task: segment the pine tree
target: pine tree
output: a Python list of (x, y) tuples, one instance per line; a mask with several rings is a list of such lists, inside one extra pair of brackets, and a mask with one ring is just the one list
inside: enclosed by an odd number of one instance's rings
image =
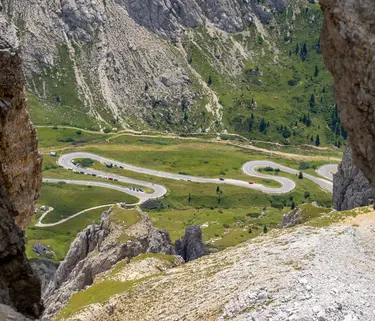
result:
[(311, 122), (310, 115), (309, 113), (306, 120), (306, 126), (309, 127), (311, 126)]
[(297, 42), (295, 52), (296, 56), (299, 52), (299, 45)]
[(315, 102), (315, 97), (313, 93), (310, 98), (309, 103), (310, 108), (314, 113), (315, 111), (315, 107), (316, 103)]
[(318, 146), (320, 145), (320, 140), (319, 135), (316, 136), (315, 145)]
[(217, 186), (216, 191), (216, 193), (219, 193), (220, 192), (220, 188), (221, 187)]
[(266, 233), (268, 232), (268, 229), (266, 225), (264, 225), (263, 232)]
[(291, 206), (292, 211), (295, 207), (295, 205), (294, 200), (291, 205)]
[(259, 128), (260, 132), (265, 132), (266, 130), (267, 125), (264, 118), (262, 118), (260, 123), (260, 127)]
[(301, 49), (300, 55), (303, 62), (307, 59), (307, 55), (308, 53), (306, 43), (304, 43), (302, 48)]
[(211, 74), (208, 79), (208, 83), (207, 81), (208, 86), (211, 86), (212, 82), (213, 82), (211, 76)]
[(190, 204), (192, 197), (191, 199), (191, 194), (189, 192), (188, 201)]
[(301, 172), (299, 172), (298, 178), (301, 179), (303, 179), (303, 173)]
[(317, 64), (315, 67), (314, 77), (318, 77), (319, 73), (319, 70)]

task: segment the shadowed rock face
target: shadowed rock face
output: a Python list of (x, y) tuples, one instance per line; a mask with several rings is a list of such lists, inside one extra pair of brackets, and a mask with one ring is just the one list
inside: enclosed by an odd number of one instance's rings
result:
[(0, 15), (0, 303), (7, 305), (27, 316), (37, 317), (42, 313), (40, 281), (34, 274), (26, 258), (25, 251), (25, 240), (24, 233), (21, 228), (25, 226), (34, 212), (35, 201), (38, 196), (41, 183), (41, 157), (37, 150), (37, 141), (35, 131), (28, 116), (22, 69), (15, 29)]
[(375, 183), (375, 77), (375, 66), (374, 62), (375, 52), (375, 2), (371, 0), (320, 0), (324, 15), (324, 25), (321, 38), (321, 42), (325, 63), (334, 76), (336, 102), (340, 110), (340, 118), (345, 129), (349, 134), (351, 144), (353, 152), (353, 160), (370, 182), (374, 189)]
[(196, 225), (187, 228), (185, 232), (184, 237), (180, 240), (176, 240), (175, 245), (176, 254), (180, 255), (187, 262), (194, 260), (204, 255), (205, 255), (204, 245), (202, 241), (202, 232), (200, 226)]
[(344, 153), (342, 161), (339, 166), (338, 171), (334, 176), (333, 183), (333, 196), (334, 208), (339, 211), (343, 210), (347, 210), (371, 204), (372, 200), (371, 198), (372, 190), (370, 184), (366, 178), (353, 162), (352, 157), (352, 151), (350, 145), (348, 145)]
[(41, 163), (42, 159), (37, 149), (37, 143), (36, 132), (29, 118), (27, 107), (26, 95), (24, 87), (24, 79), (22, 69), (22, 63), (18, 47), (18, 42), (15, 34), (15, 30), (10, 26), (4, 18), (0, 17), (0, 176), (3, 180), (3, 185), (9, 197), (9, 199), (16, 209), (13, 213), (17, 224), (22, 227), (26, 226), (30, 218), (34, 213), (35, 203), (39, 195), (41, 184)]

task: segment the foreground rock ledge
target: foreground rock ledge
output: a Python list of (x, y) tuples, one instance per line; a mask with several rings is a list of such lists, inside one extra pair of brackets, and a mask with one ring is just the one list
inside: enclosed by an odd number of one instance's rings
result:
[[(71, 316), (67, 320), (133, 321), (144, 320), (206, 320), (215, 321), (233, 320), (314, 321), (318, 320), (333, 321), (351, 320), (366, 321), (375, 320), (375, 294), (373, 290), (375, 284), (373, 263), (375, 259), (375, 212), (360, 215), (336, 226), (316, 228), (306, 226), (271, 232), (250, 242), (195, 260), (167, 271), (161, 275), (147, 279), (131, 289), (113, 297), (109, 301), (92, 305)], [(364, 208), (363, 214), (370, 209)]]

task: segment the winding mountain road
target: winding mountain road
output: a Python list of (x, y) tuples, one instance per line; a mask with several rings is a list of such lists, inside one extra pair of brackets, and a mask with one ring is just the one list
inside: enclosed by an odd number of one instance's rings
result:
[[(87, 158), (104, 163), (109, 163), (116, 167), (130, 171), (169, 179), (200, 183), (223, 184), (236, 186), (256, 190), (270, 194), (283, 194), (292, 191), (296, 186), (294, 181), (285, 177), (265, 174), (256, 170), (260, 167), (267, 167), (278, 168), (283, 172), (298, 175), (299, 171), (270, 161), (263, 160), (246, 162), (242, 167), (242, 171), (249, 176), (274, 180), (280, 183), (281, 187), (271, 187), (263, 185), (234, 179), (212, 178), (208, 178), (177, 174), (144, 168), (117, 161), (91, 153), (81, 152), (74, 152), (62, 156), (58, 159), (57, 163), (64, 168), (78, 173), (95, 176), (99, 178), (106, 179), (111, 178), (123, 183), (133, 184), (147, 187), (153, 190), (153, 193), (145, 193), (139, 190), (107, 183), (95, 181), (56, 179), (45, 178), (42, 182), (49, 183), (55, 183), (64, 182), (68, 184), (91, 186), (96, 186), (120, 191), (136, 197), (140, 200), (136, 205), (150, 199), (154, 199), (159, 198), (166, 194), (167, 190), (164, 186), (122, 176), (115, 174), (111, 174), (89, 168), (80, 168), (71, 163), (76, 159)], [(328, 192), (332, 192), (333, 185), (331, 181), (333, 171), (337, 171), (337, 165), (324, 165), (316, 171), (323, 179), (303, 172), (305, 179), (308, 179), (319, 185), (322, 189)], [(46, 212), (38, 221), (37, 226), (54, 226), (62, 223), (87, 211), (87, 210), (75, 214), (65, 219), (55, 223), (45, 224), (41, 222), (46, 215)]]

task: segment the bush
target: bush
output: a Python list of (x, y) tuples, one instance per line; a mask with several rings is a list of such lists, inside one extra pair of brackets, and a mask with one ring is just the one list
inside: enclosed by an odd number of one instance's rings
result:
[(82, 133), (82, 131), (81, 130), (77, 130), (76, 133), (77, 135), (81, 135)]
[(149, 199), (141, 204), (141, 208), (144, 209), (157, 209), (157, 210), (161, 209), (162, 205), (160, 202), (160, 201), (153, 199)]
[(225, 228), (229, 228), (229, 225), (225, 223), (226, 224), (223, 224), (224, 229)]
[(89, 167), (93, 165), (94, 163), (95, 162), (91, 159), (89, 158), (85, 158), (81, 160), (80, 159), (79, 163), (81, 167)]
[(301, 162), (299, 166), (299, 169), (302, 170), (310, 169), (311, 168), (316, 169), (316, 165), (314, 164), (312, 164), (308, 162)]
[(304, 197), (305, 199), (310, 198), (310, 192), (304, 192)]
[(112, 130), (108, 128), (104, 128), (103, 131), (105, 133), (110, 133)]

